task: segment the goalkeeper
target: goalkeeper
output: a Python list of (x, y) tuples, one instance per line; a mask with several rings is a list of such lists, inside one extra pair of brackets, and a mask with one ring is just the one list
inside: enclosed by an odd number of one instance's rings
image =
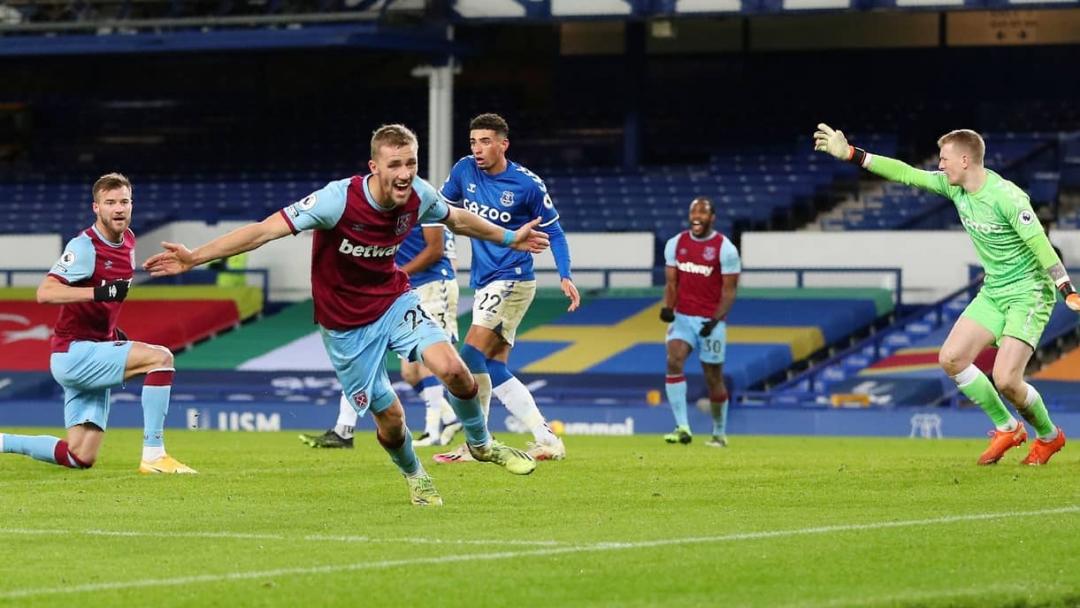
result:
[[(887, 179), (947, 197), (955, 204), (964, 228), (970, 236), (985, 272), (984, 285), (957, 321), (940, 350), (939, 363), (966, 396), (983, 409), (996, 426), (988, 448), (978, 458), (979, 465), (998, 463), (1006, 451), (1027, 441), (1026, 427), (1012, 416), (997, 393), (999, 389), (1038, 434), (1023, 464), (1044, 465), (1065, 445), (1065, 433), (1051, 421), (1043, 401), (1037, 390), (1023, 379), (1025, 369), (1055, 305), (1055, 288), (1062, 294), (1069, 309), (1080, 312), (1080, 300), (1060, 260), (1048, 240), (1030, 204), (1029, 197), (1019, 187), (983, 166), (985, 143), (978, 133), (965, 129), (952, 131), (939, 138), (939, 172), (919, 170), (897, 160), (876, 155), (849, 145), (843, 132), (820, 123), (814, 135), (815, 149), (856, 164)], [(994, 384), (972, 364), (979, 353), (993, 343), (999, 347), (993, 370)]]

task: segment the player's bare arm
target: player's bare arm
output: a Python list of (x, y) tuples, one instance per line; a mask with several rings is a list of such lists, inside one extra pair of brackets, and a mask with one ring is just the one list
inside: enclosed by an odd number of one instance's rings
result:
[(665, 278), (664, 305), (660, 312), (660, 319), (666, 323), (670, 323), (674, 321), (674, 307), (676, 302), (678, 279), (678, 275), (676, 267), (670, 266), (665, 266)]
[(46, 275), (39, 285), (36, 294), (37, 302), (43, 304), (60, 304), (89, 302), (94, 301), (94, 287), (75, 287), (66, 285), (54, 277)]
[(723, 288), (722, 295), (713, 319), (722, 319), (727, 316), (735, 302), (739, 275), (737, 274), (726, 274), (722, 276)]
[(90, 302), (110, 302), (123, 301), (126, 297), (130, 284), (130, 280), (119, 280), (110, 282), (94, 287), (76, 287), (67, 285), (52, 276), (46, 275), (39, 285), (36, 295), (37, 303), (48, 304), (60, 304)]
[(410, 276), (426, 269), (439, 260), (444, 256), (444, 243), (443, 228), (440, 226), (428, 227), (426, 226), (422, 228), (422, 232), (425, 242), (425, 247), (410, 261), (400, 268), (401, 270)]
[(507, 242), (506, 235), (508, 231), (482, 218), (475, 214), (456, 207), (450, 207), (448, 216), (444, 221), (445, 225), (454, 233), (472, 238), (476, 238), (500, 244), (516, 250), (534, 253), (540, 253), (549, 247), (549, 238), (547, 234), (535, 228), (540, 224), (540, 218), (535, 218), (512, 233), (512, 238)]
[(143, 264), (143, 268), (155, 277), (180, 274), (204, 263), (255, 249), (267, 243), (292, 233), (291, 228), (280, 213), (275, 213), (261, 222), (252, 223), (225, 234), (191, 251), (182, 244), (163, 242), (164, 252), (154, 255)]

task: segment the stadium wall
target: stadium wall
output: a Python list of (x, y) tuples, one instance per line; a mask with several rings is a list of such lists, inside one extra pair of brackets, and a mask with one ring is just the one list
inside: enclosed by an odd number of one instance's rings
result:
[[(0, 268), (37, 268), (46, 269), (51, 267), (57, 260), (62, 251), (63, 243), (59, 234), (39, 234), (37, 235), (0, 235), (0, 264)], [(40, 280), (41, 276), (36, 276), (31, 279), (24, 277), (17, 277), (21, 281), (14, 286), (36, 286)]]
[[(927, 408), (871, 408), (858, 410), (787, 407), (762, 408), (734, 407), (729, 411), (728, 432), (733, 435), (769, 435), (903, 437), (930, 439), (985, 437), (987, 424), (986, 414), (977, 409)], [(338, 414), (337, 401), (333, 400), (321, 405), (267, 402), (232, 403), (228, 402), (173, 403), (167, 415), (166, 428), (211, 431), (265, 432), (321, 429)], [(671, 431), (671, 413), (667, 407), (621, 406), (600, 407), (569, 404), (545, 404), (544, 411), (553, 428), (566, 435), (623, 435), (656, 434)], [(0, 419), (6, 427), (55, 427), (63, 417), (63, 403), (14, 400), (0, 403)], [(142, 428), (142, 411), (136, 399), (114, 400), (110, 414), (110, 428)], [(525, 433), (521, 423), (499, 408), (492, 410), (490, 425), (493, 432)], [(689, 424), (695, 433), (706, 434), (711, 427), (711, 418), (692, 406), (688, 411)], [(1054, 419), (1064, 428), (1080, 427), (1080, 413), (1054, 412)], [(407, 419), (423, 419), (424, 407), (418, 400), (404, 403)], [(358, 433), (374, 429), (372, 418), (360, 417), (357, 426)]]
[[(903, 301), (907, 303), (933, 302), (968, 283), (968, 265), (979, 263), (967, 233), (959, 231), (847, 231), (842, 232), (748, 232), (741, 235), (743, 265), (749, 267), (825, 267), (848, 268), (893, 266), (903, 268)], [(1052, 240), (1061, 250), (1067, 266), (1080, 266), (1080, 230), (1062, 230), (1052, 232)], [(807, 280), (807, 286), (848, 286), (855, 278), (832, 275)], [(765, 281), (789, 281), (783, 277), (747, 277), (747, 285), (762, 286)], [(888, 276), (882, 281), (892, 281)], [(887, 283), (881, 287), (893, 287)]]
[[(744, 266), (762, 268), (789, 267), (829, 267), (833, 268), (902, 267), (905, 303), (932, 302), (967, 283), (968, 265), (978, 263), (967, 235), (959, 231), (862, 231), (828, 232), (780, 232), (749, 232), (742, 234), (741, 251)], [(649, 286), (652, 273), (638, 270), (655, 266), (652, 233), (569, 233), (577, 284), (585, 288), (601, 286), (603, 275), (582, 270), (588, 268), (627, 269), (612, 273), (611, 285), (621, 287)], [(298, 301), (310, 297), (310, 231), (281, 241), (251, 253), (249, 268), (267, 268), (270, 272), (270, 293), (273, 300)], [(0, 235), (0, 268), (48, 268), (56, 261), (63, 244), (59, 235)], [(141, 235), (136, 261), (140, 264), (157, 250), (161, 240), (195, 245), (245, 224), (241, 222), (223, 222), (213, 225), (197, 222), (175, 222)], [(1080, 266), (1080, 230), (1054, 230), (1051, 238), (1061, 250), (1068, 266)], [(819, 275), (807, 278), (807, 286), (867, 286), (865, 276)], [(746, 276), (744, 286), (789, 286), (792, 278), (782, 275)], [(459, 270), (470, 268), (471, 250), (467, 239), (458, 239)], [(536, 268), (555, 270), (553, 256), (537, 256)], [(541, 273), (540, 286), (557, 286), (556, 273)], [(891, 277), (883, 274), (880, 287), (893, 288)], [(462, 283), (467, 283), (467, 273), (462, 273)], [(36, 286), (38, 276), (30, 282)]]
[[(625, 269), (612, 275), (612, 284), (621, 287), (651, 286), (651, 270), (654, 265), (654, 237), (651, 232), (634, 233), (568, 233), (575, 268)], [(303, 232), (291, 238), (286, 238), (253, 252), (248, 261), (248, 268), (265, 268), (269, 270), (271, 300), (296, 301), (310, 298), (310, 264), (311, 232)], [(200, 222), (174, 222), (139, 236), (141, 244), (136, 253), (138, 265), (158, 251), (157, 244), (162, 241), (179, 242), (192, 246), (244, 225), (244, 222), (223, 222), (213, 225)], [(582, 288), (602, 286), (602, 273), (590, 273), (584, 270), (575, 270), (575, 282)], [(459, 271), (471, 268), (471, 250), (468, 239), (458, 238), (457, 249)], [(536, 268), (552, 270), (556, 268), (553, 256), (545, 254), (536, 257)], [(540, 286), (553, 287), (558, 285), (557, 273), (542, 273), (537, 281)], [(57, 254), (53, 253), (42, 267), (51, 266)], [(467, 274), (463, 272), (458, 281), (467, 284)], [(0, 253), (4, 246), (0, 239)]]

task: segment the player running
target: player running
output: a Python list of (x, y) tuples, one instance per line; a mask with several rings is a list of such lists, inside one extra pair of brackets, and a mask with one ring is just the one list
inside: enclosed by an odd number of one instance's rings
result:
[[(472, 325), (467, 334), (460, 354), (480, 385), (480, 399), (486, 416), (492, 392), (532, 433), (535, 441), (530, 444), (529, 454), (538, 460), (562, 460), (566, 453), (564, 444), (550, 429), (526, 386), (509, 371), (507, 364), (518, 328), (535, 295), (536, 284), (531, 253), (524, 251), (512, 251), (473, 239), (471, 285), (475, 289)], [(552, 200), (542, 179), (523, 166), (507, 158), (509, 126), (501, 116), (489, 113), (476, 116), (470, 123), (470, 147), (473, 155), (458, 160), (439, 192), (444, 199), (507, 229), (516, 230), (537, 216), (541, 218), (540, 228), (547, 233), (560, 277), (562, 291), (570, 300), (569, 311), (577, 310), (581, 298), (572, 280), (569, 247)], [(447, 463), (469, 461), (469, 452), (463, 447), (434, 457), (437, 462)]]
[(141, 397), (144, 421), (144, 437), (139, 473), (193, 474), (197, 472), (165, 453), (163, 432), (175, 369), (172, 354), (166, 347), (132, 341), (117, 327), (117, 320), (133, 276), (135, 237), (130, 228), (133, 204), (131, 183), (123, 174), (111, 173), (100, 177), (91, 188), (96, 222), (67, 243), (64, 252), (38, 286), (37, 302), (62, 305), (51, 341), (50, 371), (64, 390), (66, 438), (0, 434), (0, 452), (25, 454), (35, 459), (74, 469), (88, 469), (95, 463), (106, 431), (110, 405), (110, 389), (136, 376), (145, 375)]
[[(956, 205), (962, 224), (972, 240), (985, 273), (984, 284), (953, 327), (939, 353), (939, 363), (966, 396), (983, 409), (995, 425), (988, 448), (979, 456), (978, 465), (998, 463), (1006, 451), (1027, 441), (1027, 430), (1006, 408), (997, 391), (1001, 391), (1039, 436), (1022, 462), (1031, 465), (1045, 464), (1065, 445), (1065, 433), (1051, 421), (1042, 398), (1034, 387), (1024, 381), (1023, 373), (1055, 306), (1055, 285), (1071, 310), (1080, 311), (1080, 301), (1062, 264), (1050, 244), (1030, 204), (1028, 195), (1014, 184), (983, 166), (986, 145), (978, 133), (965, 129), (951, 131), (939, 138), (939, 172), (919, 170), (897, 160), (877, 155), (849, 145), (843, 132), (821, 123), (814, 135), (816, 150), (826, 152), (838, 159), (853, 162), (877, 175), (947, 197)], [(982, 349), (995, 344), (999, 347), (993, 369), (994, 385), (973, 363)]]
[[(426, 224), (412, 229), (395, 256), (395, 262), (408, 276), (412, 288), (416, 290), (423, 308), (441, 326), (453, 343), (457, 343), (457, 305), (459, 292), (454, 267), (454, 235), (441, 224)], [(413, 444), (417, 447), (448, 444), (462, 427), (445, 396), (442, 384), (423, 364), (401, 358), (401, 372), (403, 380), (411, 385), (426, 404), (425, 431)], [(344, 393), (339, 401), (339, 415), (335, 426), (320, 435), (302, 434), (298, 438), (312, 448), (353, 448), (354, 430), (359, 416)]]
[(691, 351), (696, 349), (702, 366), (708, 392), (713, 420), (712, 438), (705, 445), (712, 447), (727, 447), (726, 420), (729, 399), (722, 375), (726, 349), (726, 317), (735, 301), (741, 263), (737, 249), (729, 239), (714, 229), (715, 214), (712, 202), (700, 196), (692, 201), (689, 208), (689, 228), (668, 240), (665, 247), (665, 296), (659, 319), (669, 324), (666, 336), (667, 361), (666, 392), (676, 423), (675, 431), (664, 436), (665, 442), (688, 444), (693, 440), (687, 416), (687, 386), (684, 370), (686, 360)]
[(478, 400), (476, 382), (442, 330), (423, 309), (404, 272), (394, 263), (394, 255), (417, 222), (443, 222), (456, 233), (487, 240), (523, 251), (539, 252), (547, 247), (547, 235), (533, 229), (538, 219), (514, 231), (504, 230), (470, 213), (447, 207), (430, 184), (417, 176), (418, 143), (415, 134), (404, 125), (383, 125), (371, 137), (370, 173), (335, 181), (260, 222), (248, 224), (191, 251), (179, 244), (162, 243), (166, 251), (150, 258), (143, 266), (154, 276), (179, 274), (207, 261), (254, 249), (271, 241), (304, 230), (315, 230), (312, 249), (312, 289), (316, 320), (328, 354), (344, 390), (359, 415), (371, 409), (376, 426), (378, 440), (407, 481), (413, 505), (442, 505), (442, 499), (416, 456), (401, 404), (393, 391), (384, 364), (388, 349), (411, 360), (422, 360), (449, 388), (451, 404), (464, 426), (468, 448), (477, 460), (496, 463), (514, 474), (530, 474), (537, 464), (528, 454), (491, 439)]

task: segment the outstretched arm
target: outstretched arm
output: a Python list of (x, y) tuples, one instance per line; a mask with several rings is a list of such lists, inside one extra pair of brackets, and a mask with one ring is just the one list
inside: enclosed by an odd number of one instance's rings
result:
[(1074, 311), (1080, 312), (1080, 294), (1077, 293), (1065, 268), (1046, 235), (1043, 231), (1040, 230), (1024, 241), (1054, 282), (1056, 287), (1061, 293), (1067, 306)]
[(468, 211), (455, 207), (448, 207), (449, 213), (443, 221), (448, 228), (456, 234), (488, 241), (520, 251), (528, 251), (532, 253), (540, 253), (549, 247), (549, 238), (547, 234), (536, 229), (541, 219), (536, 218), (515, 231), (506, 230)]
[(194, 267), (213, 260), (230, 256), (255, 249), (266, 243), (292, 233), (292, 229), (280, 213), (275, 213), (262, 221), (249, 224), (216, 238), (194, 250), (190, 250), (182, 244), (163, 242), (162, 246), (166, 251), (152, 256), (143, 264), (143, 268), (155, 277), (179, 274), (187, 271)]
[(840, 160), (854, 163), (886, 179), (944, 196), (948, 196), (949, 185), (942, 173), (918, 169), (902, 161), (874, 154), (850, 145), (842, 131), (835, 130), (825, 123), (819, 123), (814, 135), (815, 150), (825, 152)]

